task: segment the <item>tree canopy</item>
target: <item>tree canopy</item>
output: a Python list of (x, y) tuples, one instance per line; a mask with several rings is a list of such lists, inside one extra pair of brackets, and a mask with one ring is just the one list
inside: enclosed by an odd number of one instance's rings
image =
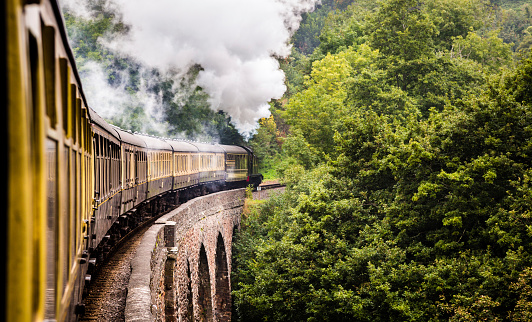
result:
[[(292, 321), (528, 321), (532, 315), (531, 269), (532, 265), (532, 185), (532, 58), (528, 50), (519, 52), (526, 45), (509, 42), (503, 36), (510, 27), (501, 23), (500, 16), (511, 12), (526, 12), (526, 5), (504, 9), (505, 2), (470, 0), (421, 2), (413, 0), (384, 0), (379, 2), (360, 1), (340, 12), (331, 12), (325, 22), (319, 44), (312, 54), (298, 56), (284, 67), (301, 76), (297, 90), (291, 91), (275, 109), (275, 122), (286, 122), (290, 129), (274, 142), (282, 142), (277, 170), (288, 189), (253, 209), (244, 217), (234, 252), (236, 270), (232, 273), (235, 320)], [(286, 81), (297, 80), (292, 74)]]

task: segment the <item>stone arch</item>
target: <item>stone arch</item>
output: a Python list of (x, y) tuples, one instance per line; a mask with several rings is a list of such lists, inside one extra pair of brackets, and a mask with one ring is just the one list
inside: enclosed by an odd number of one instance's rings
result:
[(216, 279), (215, 306), (219, 321), (230, 321), (231, 315), (231, 295), (229, 277), (229, 271), (227, 258), (227, 254), (225, 248), (225, 244), (221, 233), (218, 233), (216, 245), (215, 273)]
[(196, 315), (199, 319), (199, 321), (212, 321), (213, 319), (212, 301), (211, 292), (211, 286), (209, 270), (209, 266), (207, 254), (204, 246), (202, 243), (199, 254), (198, 269), (198, 302), (197, 315)]

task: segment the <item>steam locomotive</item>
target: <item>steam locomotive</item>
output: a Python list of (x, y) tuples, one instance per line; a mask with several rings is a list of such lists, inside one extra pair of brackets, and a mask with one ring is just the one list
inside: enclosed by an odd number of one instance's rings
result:
[(1, 40), (5, 49), (0, 74), (4, 78), (1, 98), (4, 102), (0, 117), (2, 137), (7, 139), (7, 160), (2, 168), (1, 233), (5, 255), (3, 281), (3, 310), (6, 321), (73, 321), (84, 311), (83, 298), (91, 270), (106, 254), (114, 243), (142, 221), (189, 198), (224, 189), (260, 184), (262, 177), (258, 172), (257, 161), (249, 147), (200, 143), (163, 139), (132, 133), (110, 125), (87, 105), (57, 0), (6, 0), (1, 7), (3, 20)]

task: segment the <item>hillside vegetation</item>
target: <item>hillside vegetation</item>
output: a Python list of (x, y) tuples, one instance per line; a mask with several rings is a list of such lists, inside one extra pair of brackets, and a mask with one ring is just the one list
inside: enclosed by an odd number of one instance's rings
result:
[(306, 36), (296, 34), (292, 57), (283, 62), (289, 90), (283, 99), (272, 104), (273, 116), (264, 120), (251, 142), (263, 161), (264, 171), (279, 176), (287, 185), (287, 192), (256, 207), (244, 218), (235, 248), (232, 278), (234, 319), (245, 321), (526, 321), (532, 320), (532, 68), (529, 2), (517, 1), (451, 0), (387, 0), (347, 3), (327, 2), (301, 24)]

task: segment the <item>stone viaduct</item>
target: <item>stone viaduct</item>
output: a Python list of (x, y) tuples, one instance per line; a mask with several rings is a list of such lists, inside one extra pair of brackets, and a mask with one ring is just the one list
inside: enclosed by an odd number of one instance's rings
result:
[(240, 226), (240, 220), (245, 197), (245, 188), (213, 194), (193, 199), (160, 218), (156, 222), (145, 234), (131, 264), (132, 270), (128, 290), (125, 314), (126, 321), (231, 321), (231, 283), (230, 279), (233, 235)]

